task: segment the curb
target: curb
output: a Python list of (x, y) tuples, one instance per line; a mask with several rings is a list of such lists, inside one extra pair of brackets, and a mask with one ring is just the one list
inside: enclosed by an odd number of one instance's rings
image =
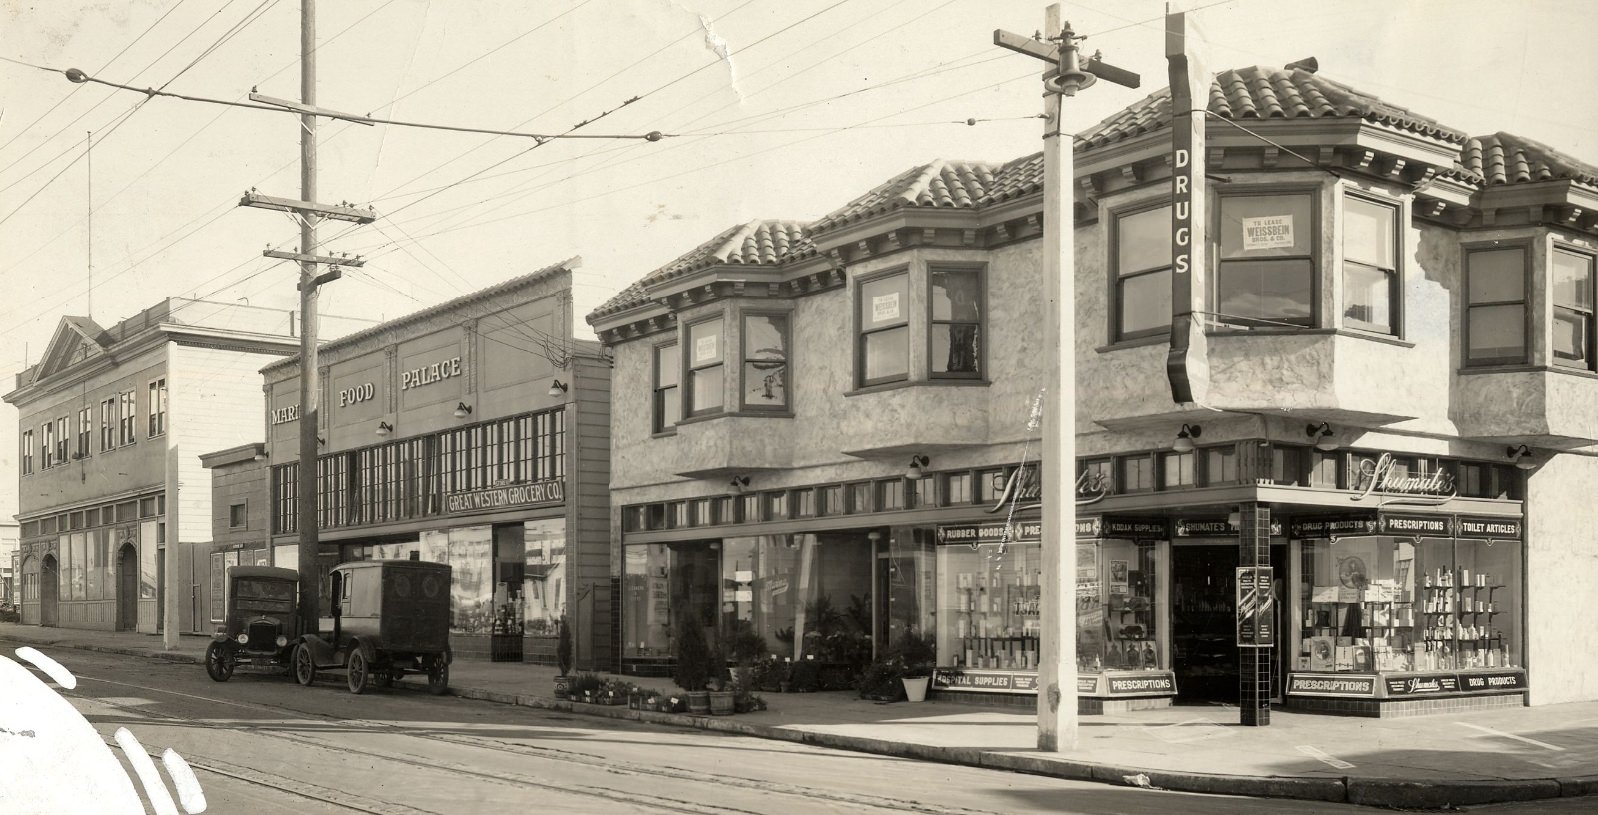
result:
[[(1449, 809), (1462, 806), (1598, 795), (1598, 775), (1510, 780), (1417, 782), (1381, 778), (1229, 775), (1140, 768), (1053, 758), (1033, 753), (947, 747), (798, 729), (695, 714), (679, 714), (636, 710), (623, 706), (590, 705), (540, 696), (472, 688), (451, 688), (448, 693), (459, 698), (592, 716), (690, 728), (907, 759), (1022, 773), (1063, 779), (1184, 792), (1280, 799), (1324, 801), (1401, 809)], [(203, 657), (183, 653), (39, 640), (26, 642), (32, 647), (59, 647), (150, 658), (190, 664), (203, 664)], [(392, 689), (426, 693), (425, 688), (400, 682)], [(338, 677), (319, 673), (317, 679)]]

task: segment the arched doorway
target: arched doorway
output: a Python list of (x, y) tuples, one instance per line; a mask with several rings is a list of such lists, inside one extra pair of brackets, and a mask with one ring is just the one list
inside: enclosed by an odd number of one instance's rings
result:
[(138, 613), (138, 558), (136, 548), (131, 544), (125, 544), (119, 548), (116, 564), (117, 576), (116, 595), (116, 631), (131, 631), (136, 629)]
[(55, 555), (46, 555), (41, 564), (39, 593), (40, 601), (40, 625), (53, 627), (58, 625), (58, 613), (57, 604), (59, 583), (57, 561)]

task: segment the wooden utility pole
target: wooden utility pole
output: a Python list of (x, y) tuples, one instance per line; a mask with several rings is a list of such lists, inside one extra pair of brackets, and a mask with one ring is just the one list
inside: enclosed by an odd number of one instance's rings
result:
[(1077, 738), (1075, 543), (1075, 477), (1075, 461), (1074, 202), (1073, 131), (1064, 123), (1062, 98), (1092, 85), (1100, 77), (1135, 89), (1140, 81), (1137, 75), (1094, 60), (1081, 60), (1075, 35), (1067, 22), (1062, 28), (1060, 6), (1052, 3), (1046, 10), (1044, 30), (1050, 34), (1042, 40), (995, 30), (994, 44), (1049, 62), (1050, 68), (1045, 72), (1044, 193), (1044, 249), (1049, 311), (1045, 346), (1055, 359), (1049, 370), (1043, 427), (1041, 641), (1037, 700), (1038, 749), (1053, 752), (1076, 749)]
[[(265, 256), (299, 261), (301, 268), (299, 283), (301, 319), (299, 442), (297, 486), (299, 607), (301, 633), (317, 633), (320, 616), (318, 559), (319, 537), (316, 479), (319, 445), (319, 385), (317, 353), (317, 307), (319, 286), (341, 277), (340, 265), (363, 266), (361, 259), (318, 256), (316, 227), (323, 218), (366, 224), (375, 220), (375, 213), (347, 206), (331, 206), (314, 203), (317, 193), (317, 116), (323, 112), (316, 107), (315, 34), (315, 0), (302, 0), (301, 59), (301, 104), (250, 93), (250, 99), (301, 112), (301, 200), (274, 198), (247, 191), (239, 205), (289, 212), (298, 219), (301, 229), (301, 249), (298, 254), (267, 250)], [(326, 273), (317, 274), (319, 263), (331, 266)]]

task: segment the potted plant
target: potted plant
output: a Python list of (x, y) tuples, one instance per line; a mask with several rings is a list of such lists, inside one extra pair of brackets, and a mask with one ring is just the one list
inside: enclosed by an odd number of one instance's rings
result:
[(710, 715), (732, 715), (735, 711), (735, 693), (729, 681), (724, 645), (721, 637), (717, 636), (711, 647), (709, 664), (710, 674), (708, 681), (709, 690), (708, 695), (709, 709)]
[(689, 615), (678, 625), (675, 640), (675, 657), (674, 682), (684, 690), (687, 698), (688, 712), (703, 714), (709, 713), (708, 685), (710, 678), (710, 649), (698, 620)]
[(739, 680), (742, 674), (751, 672), (770, 652), (765, 638), (746, 620), (734, 620), (726, 637), (727, 655), (733, 663), (732, 677), (735, 682)]
[(912, 628), (905, 631), (892, 649), (902, 670), (901, 679), (908, 702), (919, 702), (924, 700), (930, 683), (937, 656), (935, 640), (930, 636), (919, 634)]
[(592, 673), (583, 673), (576, 676), (572, 681), (570, 689), (570, 694), (573, 699), (589, 703), (596, 703), (604, 682), (599, 675)]
[(573, 660), (573, 649), (571, 635), (564, 616), (558, 621), (558, 631), (556, 655), (559, 672), (555, 679), (555, 695), (557, 699), (564, 699), (570, 696), (571, 680), (569, 674)]

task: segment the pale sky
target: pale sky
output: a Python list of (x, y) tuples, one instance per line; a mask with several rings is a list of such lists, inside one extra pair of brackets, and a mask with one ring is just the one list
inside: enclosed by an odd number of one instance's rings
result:
[[(342, 0), (318, 3), (318, 104), (344, 112), (452, 126), (558, 133), (614, 109), (580, 134), (679, 133), (661, 141), (557, 140), (531, 151), (531, 139), (324, 121), (320, 128), (320, 201), (371, 206), (383, 217), (371, 226), (324, 225), (322, 251), (364, 254), (369, 264), (323, 289), (324, 312), (378, 319), (398, 316), (576, 255), (584, 258), (577, 284), (578, 319), (617, 290), (731, 225), (762, 217), (815, 219), (914, 164), (940, 158), (1004, 161), (1041, 149), (1039, 62), (991, 45), (995, 27), (1030, 35), (1041, 26), (1045, 4), (1034, 0)], [(298, 116), (162, 98), (67, 81), (63, 76), (4, 60), (0, 70), (0, 370), (9, 391), (16, 371), (38, 358), (62, 314), (89, 315), (105, 326), (171, 295), (294, 309), (296, 266), (260, 257), (266, 245), (296, 251), (299, 230), (284, 214), (236, 206), (244, 190), (300, 198)], [(1598, 3), (1575, 0), (1187, 0), (1207, 38), (1211, 70), (1318, 57), (1321, 74), (1471, 134), (1511, 131), (1598, 166)], [(272, 97), (299, 99), (299, 0), (0, 0), (0, 57), (188, 95), (243, 101), (252, 88)], [(1138, 91), (1101, 82), (1068, 102), (1068, 128), (1080, 130), (1166, 84), (1160, 0), (1096, 0), (1064, 4), (1064, 15), (1106, 61), (1143, 75)], [(0, 407), (0, 514), (15, 505), (15, 412)], [(82, 156), (93, 132), (92, 164)]]

